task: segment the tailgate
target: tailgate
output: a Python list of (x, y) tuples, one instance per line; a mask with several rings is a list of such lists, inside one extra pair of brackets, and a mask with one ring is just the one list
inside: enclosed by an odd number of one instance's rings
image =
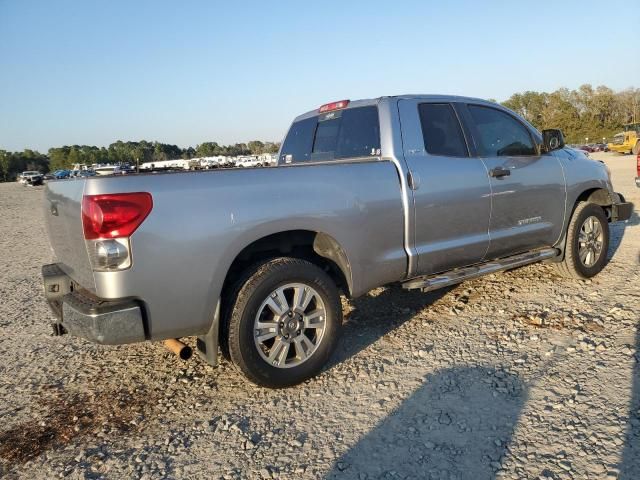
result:
[(95, 283), (85, 243), (81, 215), (81, 207), (83, 192), (86, 181), (85, 179), (73, 179), (48, 182), (45, 190), (44, 211), (45, 222), (50, 242), (57, 261), (64, 272), (84, 288), (95, 292)]

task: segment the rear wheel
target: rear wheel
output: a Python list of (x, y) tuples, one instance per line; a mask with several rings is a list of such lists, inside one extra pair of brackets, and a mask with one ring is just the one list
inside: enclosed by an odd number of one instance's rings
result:
[(329, 276), (317, 266), (305, 260), (290, 258), (275, 258), (251, 268), (239, 283), (235, 300), (227, 316), (228, 348), (231, 359), (247, 378), (257, 384), (272, 388), (286, 387), (297, 384), (317, 374), (328, 360), (338, 340), (342, 322), (342, 312), (339, 294), (335, 285)]
[(567, 237), (564, 261), (555, 264), (560, 274), (570, 278), (587, 279), (596, 275), (604, 268), (609, 244), (609, 225), (604, 211), (601, 206), (586, 202), (580, 202), (575, 209), (567, 230)]

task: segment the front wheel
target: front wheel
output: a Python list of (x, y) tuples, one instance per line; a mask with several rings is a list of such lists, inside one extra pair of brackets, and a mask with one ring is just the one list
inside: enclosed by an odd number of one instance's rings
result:
[(227, 316), (228, 348), (231, 359), (247, 378), (256, 384), (272, 388), (277, 388), (295, 385), (317, 374), (328, 360), (338, 340), (342, 322), (342, 312), (339, 294), (334, 283), (326, 273), (314, 264), (305, 260), (284, 257), (270, 260), (251, 268), (239, 283), (235, 300)]
[(560, 274), (568, 278), (588, 279), (599, 273), (604, 267), (607, 261), (607, 254), (609, 243), (609, 225), (604, 211), (600, 205), (586, 202), (580, 202), (575, 209), (567, 229), (565, 256), (563, 261), (555, 264)]

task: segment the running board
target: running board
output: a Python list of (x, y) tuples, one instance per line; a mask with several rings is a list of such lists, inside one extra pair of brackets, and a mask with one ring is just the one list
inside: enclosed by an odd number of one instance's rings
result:
[(413, 278), (402, 283), (403, 289), (420, 289), (425, 292), (434, 290), (456, 284), (466, 280), (477, 278), (486, 275), (505, 270), (522, 266), (555, 257), (560, 253), (556, 248), (549, 248), (511, 256), (474, 266), (461, 268), (438, 274)]

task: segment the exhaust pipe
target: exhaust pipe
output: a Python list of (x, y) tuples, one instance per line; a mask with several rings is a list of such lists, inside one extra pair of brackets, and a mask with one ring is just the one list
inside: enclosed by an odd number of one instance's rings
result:
[(193, 352), (191, 347), (183, 343), (177, 339), (168, 339), (163, 341), (164, 346), (170, 351), (185, 361), (191, 358)]

